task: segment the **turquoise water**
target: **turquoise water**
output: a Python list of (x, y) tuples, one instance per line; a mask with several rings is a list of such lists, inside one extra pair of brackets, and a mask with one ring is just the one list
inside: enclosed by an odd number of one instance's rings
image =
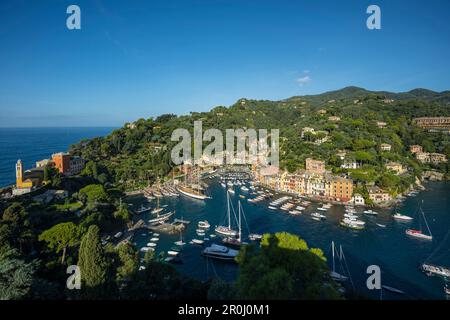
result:
[[(297, 234), (306, 240), (311, 247), (319, 247), (326, 253), (331, 267), (330, 244), (333, 239), (337, 245), (342, 245), (355, 286), (360, 293), (368, 297), (379, 298), (379, 291), (371, 291), (366, 288), (366, 267), (374, 264), (380, 266), (382, 273), (382, 284), (404, 290), (405, 296), (383, 291), (383, 299), (445, 299), (443, 292), (443, 279), (425, 276), (418, 267), (433, 251), (441, 243), (442, 247), (429, 262), (443, 265), (450, 266), (449, 246), (450, 242), (448, 238), (442, 243), (449, 230), (450, 224), (450, 209), (448, 196), (450, 189), (450, 183), (430, 183), (426, 185), (427, 190), (414, 197), (407, 198), (402, 206), (398, 207), (398, 211), (414, 216), (420, 202), (424, 200), (423, 208), (434, 237), (433, 241), (416, 240), (405, 235), (405, 229), (418, 226), (418, 217), (412, 222), (399, 222), (393, 219), (389, 210), (377, 210), (380, 214), (376, 217), (361, 215), (366, 224), (366, 229), (358, 231), (343, 228), (338, 224), (344, 212), (343, 206), (333, 206), (326, 214), (328, 220), (321, 222), (313, 221), (309, 215), (318, 206), (314, 203), (302, 216), (291, 216), (281, 211), (267, 210), (268, 201), (252, 204), (242, 200), (250, 231), (258, 233), (284, 231)], [(176, 217), (192, 221), (183, 235), (187, 243), (193, 238), (202, 238), (196, 235), (197, 222), (206, 219), (211, 223), (211, 230), (207, 235), (213, 233), (213, 228), (223, 220), (226, 210), (225, 191), (216, 180), (210, 184), (209, 192), (214, 199), (203, 201), (195, 200), (181, 196), (177, 198), (161, 200), (161, 204), (168, 204), (167, 210), (176, 210)], [(175, 266), (182, 272), (199, 279), (205, 279), (216, 275), (224, 279), (231, 280), (235, 278), (238, 272), (237, 265), (205, 259), (200, 254), (202, 247), (187, 244), (181, 254), (183, 264)], [(156, 252), (167, 251), (180, 237), (161, 234)], [(134, 238), (139, 247), (145, 246), (151, 237), (148, 233), (138, 232)], [(239, 191), (232, 197), (235, 208), (237, 206)], [(376, 223), (385, 224), (386, 228), (378, 227)], [(140, 216), (140, 218), (149, 218), (149, 214)], [(218, 242), (218, 238), (210, 240)], [(135, 201), (138, 206), (140, 201)]]
[(35, 166), (36, 161), (51, 157), (52, 153), (63, 151), (67, 151), (70, 145), (76, 143), (85, 138), (91, 138), (99, 136), (104, 136), (113, 131), (113, 128), (74, 128), (0, 128), (0, 187), (13, 184), (15, 180), (15, 165), (18, 159), (22, 160), (25, 170)]

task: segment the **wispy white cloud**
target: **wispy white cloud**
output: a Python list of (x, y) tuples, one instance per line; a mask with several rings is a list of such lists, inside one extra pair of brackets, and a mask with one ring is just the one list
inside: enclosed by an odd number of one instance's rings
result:
[(301, 86), (303, 86), (307, 83), (311, 81), (311, 77), (308, 75), (306, 75), (302, 77), (296, 79), (297, 83)]

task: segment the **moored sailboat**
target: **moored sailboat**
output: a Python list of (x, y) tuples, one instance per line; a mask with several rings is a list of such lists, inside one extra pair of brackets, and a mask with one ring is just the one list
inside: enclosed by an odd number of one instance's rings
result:
[[(333, 240), (332, 243), (332, 270), (330, 273), (330, 275), (333, 279), (334, 280), (340, 282), (345, 281), (349, 278), (335, 271), (335, 245)], [(340, 255), (339, 256), (340, 258)]]
[(431, 231), (429, 227), (424, 213), (421, 207), (419, 207), (419, 210), (423, 218), (429, 234), (427, 234), (423, 233), (422, 229), (422, 225), (420, 223), (420, 228), (419, 230), (413, 229), (408, 229), (404, 232), (408, 235), (416, 238), (428, 240), (432, 240), (432, 236)]
[(229, 193), (228, 191), (226, 192), (227, 198), (227, 215), (228, 225), (226, 226), (222, 225), (215, 228), (215, 232), (225, 236), (231, 236), (235, 237), (237, 235), (237, 231), (231, 228), (231, 219), (230, 200)]

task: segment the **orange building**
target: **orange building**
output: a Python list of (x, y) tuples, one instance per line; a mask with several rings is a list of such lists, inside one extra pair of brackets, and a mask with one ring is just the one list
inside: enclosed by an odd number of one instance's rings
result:
[(331, 182), (331, 195), (334, 199), (345, 202), (350, 200), (352, 198), (353, 194), (353, 181), (349, 179), (338, 177), (333, 177), (332, 181)]
[(60, 152), (52, 155), (52, 160), (54, 163), (59, 172), (63, 174), (67, 174), (69, 172), (70, 168), (70, 155), (67, 153)]

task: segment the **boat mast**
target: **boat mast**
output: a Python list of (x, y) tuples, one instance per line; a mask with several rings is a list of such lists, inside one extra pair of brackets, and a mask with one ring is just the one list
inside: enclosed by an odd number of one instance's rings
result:
[(229, 200), (230, 202), (229, 197), (229, 193), (227, 189), (227, 207), (228, 223), (228, 228), (230, 231), (231, 227), (230, 211)]
[(426, 226), (430, 235), (431, 237), (432, 235), (432, 234), (427, 222), (425, 215), (421, 207), (420, 206), (420, 210), (424, 219), (425, 223)]
[(335, 250), (334, 241), (332, 241), (332, 258), (333, 272), (335, 272)]
[(241, 241), (241, 203), (239, 199), (238, 206), (238, 213), (239, 217), (238, 215), (239, 231), (239, 233), (238, 238), (240, 243)]

